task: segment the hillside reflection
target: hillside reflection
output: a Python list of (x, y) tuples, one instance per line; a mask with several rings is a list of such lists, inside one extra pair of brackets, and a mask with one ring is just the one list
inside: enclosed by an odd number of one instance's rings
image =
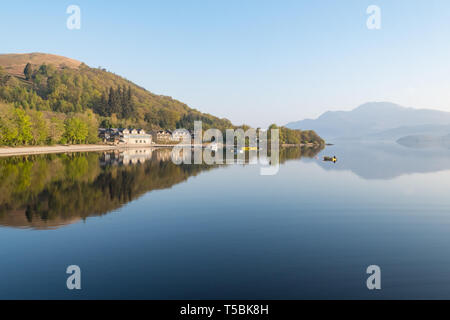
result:
[[(100, 153), (80, 153), (56, 155), (40, 155), (4, 158), (0, 158), (0, 225), (14, 227), (42, 229), (56, 228), (92, 216), (102, 215), (112, 211), (150, 191), (169, 188), (198, 174), (219, 167), (218, 165), (177, 165), (171, 162), (171, 149), (147, 149), (132, 149), (120, 152)], [(280, 163), (292, 159), (314, 156), (321, 150), (297, 148), (289, 148), (280, 150)]]

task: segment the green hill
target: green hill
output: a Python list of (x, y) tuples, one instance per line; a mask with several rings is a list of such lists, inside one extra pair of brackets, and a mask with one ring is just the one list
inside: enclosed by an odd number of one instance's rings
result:
[(104, 69), (92, 68), (81, 62), (71, 59), (55, 55), (39, 53), (30, 54), (6, 54), (0, 55), (0, 101), (13, 105), (17, 108), (39, 111), (45, 115), (51, 113), (60, 113), (66, 116), (72, 114), (83, 114), (90, 111), (94, 113), (99, 124), (105, 126), (140, 127), (149, 130), (158, 129), (193, 128), (193, 120), (203, 120), (204, 128), (213, 127), (223, 129), (234, 127), (228, 119), (221, 119), (188, 107), (187, 105), (170, 97), (154, 94), (126, 79)]
[[(152, 93), (128, 80), (104, 69), (92, 68), (81, 62), (60, 56), (41, 53), (29, 54), (0, 54), (0, 146), (37, 145), (67, 143), (98, 143), (98, 127), (117, 127), (140, 128), (151, 130), (183, 128), (193, 130), (194, 121), (198, 120), (202, 121), (204, 130), (214, 128), (224, 131), (229, 128), (236, 128), (229, 120), (216, 117), (191, 108), (185, 104), (170, 97)], [(323, 145), (323, 141), (313, 132), (281, 128), (281, 143), (294, 144), (316, 142)], [(241, 128), (246, 129), (249, 127), (242, 124)]]

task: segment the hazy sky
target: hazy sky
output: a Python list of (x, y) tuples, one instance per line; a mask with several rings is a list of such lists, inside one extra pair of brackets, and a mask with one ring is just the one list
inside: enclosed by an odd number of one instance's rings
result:
[[(229, 118), (235, 123), (248, 123), (254, 126), (265, 126), (273, 122), (280, 124), (309, 117), (316, 117), (326, 110), (351, 109), (367, 101), (390, 101), (409, 106), (450, 110), (450, 0), (324, 0), (266, 1), (262, 0), (156, 1), (60, 1), (16, 1), (2, 1), (0, 12), (0, 53), (46, 52), (72, 57), (94, 67), (101, 66), (127, 78), (155, 93), (169, 95), (202, 111)], [(381, 30), (370, 30), (366, 27), (367, 7), (372, 4), (381, 7)], [(81, 8), (81, 30), (68, 30), (66, 8), (73, 3)]]

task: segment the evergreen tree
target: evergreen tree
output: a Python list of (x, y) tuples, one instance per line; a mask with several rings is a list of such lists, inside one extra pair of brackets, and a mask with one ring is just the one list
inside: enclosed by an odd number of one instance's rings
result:
[(110, 110), (108, 103), (108, 98), (106, 93), (104, 92), (101, 97), (97, 104), (94, 107), (94, 112), (102, 116), (104, 116), (106, 117), (111, 115)]
[(46, 64), (44, 64), (40, 66), (39, 70), (40, 74), (47, 76), (48, 69)]
[(27, 63), (27, 64), (24, 70), (24, 73), (26, 80), (30, 80), (32, 78), (32, 74), (33, 72), (32, 67), (30, 63)]

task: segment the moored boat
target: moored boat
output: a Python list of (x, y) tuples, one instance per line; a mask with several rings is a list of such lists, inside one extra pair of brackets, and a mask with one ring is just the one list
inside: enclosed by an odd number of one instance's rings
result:
[(337, 161), (337, 160), (336, 156), (331, 157), (325, 156), (324, 157), (323, 161), (330, 161), (336, 163)]

